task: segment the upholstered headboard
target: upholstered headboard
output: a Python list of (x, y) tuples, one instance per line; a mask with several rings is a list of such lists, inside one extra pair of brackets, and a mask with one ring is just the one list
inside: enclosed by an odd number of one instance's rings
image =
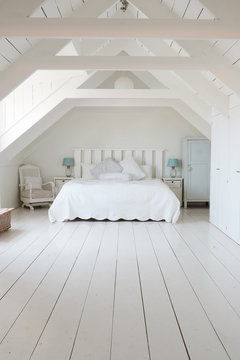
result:
[(88, 164), (96, 163), (96, 164), (107, 158), (111, 158), (116, 161), (120, 161), (127, 158), (134, 158), (136, 162), (140, 165), (151, 165), (153, 168), (153, 178), (162, 178), (163, 160), (163, 151), (165, 150), (159, 149), (74, 149), (74, 153), (75, 165), (74, 169), (75, 177), (81, 177), (81, 163), (90, 163)]

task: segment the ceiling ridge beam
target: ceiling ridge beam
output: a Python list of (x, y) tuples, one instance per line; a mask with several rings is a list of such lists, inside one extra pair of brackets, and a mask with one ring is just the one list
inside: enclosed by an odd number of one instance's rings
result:
[(76, 89), (71, 91), (67, 98), (78, 99), (106, 99), (106, 98), (111, 99), (167, 99), (175, 99), (179, 98), (172, 90), (166, 89)]

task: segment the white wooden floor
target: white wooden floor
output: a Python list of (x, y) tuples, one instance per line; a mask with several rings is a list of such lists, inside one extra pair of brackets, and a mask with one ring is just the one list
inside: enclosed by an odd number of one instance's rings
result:
[(240, 247), (208, 222), (208, 212), (204, 209), (193, 209), (183, 210), (178, 224), (147, 222), (74, 222), (55, 224), (49, 224), (46, 208), (33, 211), (20, 209), (13, 212), (12, 229), (0, 235), (0, 360), (155, 360), (240, 360)]

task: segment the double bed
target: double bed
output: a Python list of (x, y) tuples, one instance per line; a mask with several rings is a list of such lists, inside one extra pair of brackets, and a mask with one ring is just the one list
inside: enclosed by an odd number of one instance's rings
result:
[[(164, 220), (167, 222), (175, 223), (179, 216), (180, 203), (172, 191), (161, 181), (162, 173), (162, 165), (163, 151), (158, 149), (144, 150), (114, 150), (106, 149), (102, 150), (76, 149), (74, 153), (75, 166), (74, 170), (75, 174), (75, 179), (70, 181), (65, 184), (57, 196), (49, 210), (49, 220), (52, 222), (59, 221), (72, 220), (78, 218), (86, 220), (93, 218), (97, 220), (102, 220), (107, 219), (113, 221), (121, 219), (126, 220), (137, 220), (141, 221), (152, 220), (157, 221)], [(88, 166), (100, 163), (101, 161), (110, 158), (119, 163), (124, 159), (134, 159), (143, 169), (149, 167), (151, 174), (147, 174), (143, 179), (139, 180), (122, 181), (117, 179), (113, 180), (106, 180), (92, 179), (83, 174), (84, 164)]]

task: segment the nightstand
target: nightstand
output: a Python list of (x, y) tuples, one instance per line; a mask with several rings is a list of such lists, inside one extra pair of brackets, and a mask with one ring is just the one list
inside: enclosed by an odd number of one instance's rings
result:
[(174, 193), (179, 200), (182, 207), (183, 203), (183, 178), (164, 178), (162, 179), (165, 184), (169, 186), (169, 187)]
[(59, 177), (54, 177), (55, 193), (55, 195), (57, 195), (61, 189), (64, 184), (69, 181), (75, 178), (71, 177), (57, 176)]

